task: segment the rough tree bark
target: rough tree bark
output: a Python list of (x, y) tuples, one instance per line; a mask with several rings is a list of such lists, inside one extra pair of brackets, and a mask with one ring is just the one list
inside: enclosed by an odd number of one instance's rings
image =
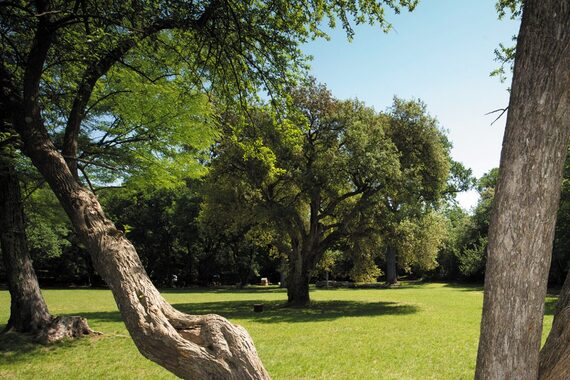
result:
[(396, 265), (397, 267), (396, 256), (396, 249), (392, 245), (388, 245), (386, 252), (386, 283), (389, 285), (393, 285), (397, 284), (398, 280), (397, 275), (397, 270)]
[(570, 131), (570, 0), (529, 0), (524, 2), (522, 22), (518, 40), (512, 88), (500, 167), (500, 176), (497, 187), (490, 227), (483, 310), (476, 374), (476, 379), (536, 379), (538, 375), (539, 354), (548, 272), (567, 143)]
[(74, 316), (53, 317), (49, 312), (40, 290), (38, 282), (29, 254), (24, 224), (24, 216), (19, 182), (10, 158), (0, 156), (0, 242), (2, 250), (3, 261), (6, 269), (8, 286), (11, 298), (10, 318), (3, 332), (15, 331), (21, 333), (30, 333), (40, 342), (45, 344), (52, 343), (67, 338), (74, 338), (96, 333), (89, 328), (85, 318)]
[(287, 290), (288, 300), (287, 305), (294, 307), (304, 307), (310, 304), (309, 284), (311, 271), (315, 268), (316, 264), (321, 258), (324, 251), (324, 247), (328, 247), (329, 242), (321, 240), (322, 232), (318, 222), (317, 215), (316, 206), (312, 206), (310, 225), (308, 231), (300, 234), (291, 233), (292, 244), (292, 248), (289, 255), (289, 264), (287, 276)]

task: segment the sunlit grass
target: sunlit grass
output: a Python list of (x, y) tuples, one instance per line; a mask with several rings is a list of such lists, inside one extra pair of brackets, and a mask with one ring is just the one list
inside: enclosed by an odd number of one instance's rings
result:
[[(482, 288), (441, 284), (408, 284), (395, 289), (348, 289), (311, 291), (313, 306), (307, 309), (290, 309), (281, 307), (287, 295), (280, 289), (165, 291), (165, 297), (183, 311), (194, 313), (218, 313), (245, 327), (253, 337), (260, 356), (274, 379), (469, 379), (473, 377), (482, 301)], [(44, 294), (52, 313), (82, 315), (87, 317), (92, 328), (104, 333), (103, 337), (64, 343), (49, 347), (37, 346), (20, 337), (11, 335), (0, 338), (0, 379), (151, 379), (174, 378), (171, 374), (141, 356), (132, 342), (122, 322), (110, 292), (106, 290), (45, 290)], [(5, 324), (8, 318), (9, 296), (7, 291), (0, 291), (0, 324)], [(548, 298), (544, 336), (550, 329), (555, 299)], [(265, 303), (264, 313), (253, 313), (251, 304)]]

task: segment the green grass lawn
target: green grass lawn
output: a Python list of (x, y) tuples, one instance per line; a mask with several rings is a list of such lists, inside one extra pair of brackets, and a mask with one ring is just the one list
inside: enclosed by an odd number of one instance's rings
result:
[[(393, 289), (363, 289), (315, 290), (311, 292), (313, 307), (306, 309), (289, 309), (280, 307), (287, 297), (282, 289), (165, 291), (165, 297), (178, 308), (188, 313), (218, 313), (245, 327), (253, 337), (260, 356), (274, 379), (469, 379), (473, 377), (482, 301), (482, 288), (435, 283), (431, 284), (409, 284)], [(92, 328), (105, 334), (100, 338), (91, 338), (45, 347), (29, 344), (13, 334), (0, 338), (0, 379), (140, 379), (175, 378), (170, 373), (142, 357), (135, 348), (122, 322), (111, 294), (108, 290), (47, 290), (43, 292), (52, 313), (58, 315), (67, 314), (87, 316)], [(0, 326), (6, 323), (9, 311), (9, 293), (0, 290)], [(544, 337), (550, 328), (555, 299), (548, 298)], [(253, 314), (251, 304), (264, 302), (266, 311)]]

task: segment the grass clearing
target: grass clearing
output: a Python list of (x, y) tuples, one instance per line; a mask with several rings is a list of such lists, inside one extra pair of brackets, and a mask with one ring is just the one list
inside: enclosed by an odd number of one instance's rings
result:
[[(473, 377), (479, 330), (482, 300), (481, 287), (434, 283), (426, 284), (408, 284), (392, 289), (357, 289), (311, 290), (313, 306), (307, 309), (289, 309), (281, 306), (287, 298), (284, 290), (273, 288), (256, 288), (241, 290), (164, 290), (165, 298), (186, 313), (218, 313), (247, 328), (265, 365), (274, 379), (469, 379)], [(23, 338), (9, 334), (0, 338), (0, 379), (169, 379), (175, 377), (165, 370), (144, 358), (138, 353), (121, 320), (110, 291), (89, 289), (43, 290), (50, 312), (57, 315), (68, 314), (86, 316), (92, 328), (105, 334), (101, 337), (63, 343), (48, 347), (32, 345)], [(5, 324), (9, 314), (9, 293), (0, 290), (0, 324)], [(548, 297), (544, 338), (550, 329), (556, 299)], [(264, 313), (253, 313), (252, 303), (265, 303)]]

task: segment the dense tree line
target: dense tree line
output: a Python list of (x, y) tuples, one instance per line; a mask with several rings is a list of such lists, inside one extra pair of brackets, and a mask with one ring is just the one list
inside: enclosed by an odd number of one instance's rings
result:
[[(201, 164), (209, 174), (198, 179), (171, 172), (171, 180), (157, 181), (153, 176), (129, 175), (121, 187), (101, 188), (99, 196), (109, 215), (136, 247), (145, 268), (154, 283), (163, 287), (178, 286), (244, 285), (259, 282), (260, 277), (268, 277), (273, 284), (290, 278), (292, 239), (287, 233), (296, 217), (302, 227), (305, 212), (310, 222), (311, 202), (302, 200), (319, 188), (321, 201), (319, 221), (323, 240), (327, 244), (307, 268), (304, 282), (326, 279), (393, 283), (394, 271), (411, 277), (454, 281), (480, 281), (484, 278), (490, 214), (499, 169), (494, 169), (476, 181), (475, 186), (481, 198), (471, 213), (463, 210), (454, 202), (453, 193), (468, 188), (472, 180), (470, 172), (448, 158), (449, 143), (421, 102), (397, 100), (385, 113), (376, 113), (359, 102), (335, 100), (325, 87), (311, 79), (306, 86), (293, 91), (290, 115), (279, 119), (270, 108), (260, 105), (251, 109), (246, 119), (228, 113), (220, 123), (216, 143)], [(79, 241), (56, 198), (27, 160), (20, 159), (16, 164), (23, 189), (29, 251), (41, 284), (48, 285), (102, 286), (104, 282), (97, 273), (85, 248)], [(564, 185), (558, 219), (550, 281), (560, 285), (567, 272), (568, 258), (566, 247), (568, 189)], [(91, 176), (96, 183), (104, 183), (104, 177), (116, 171), (100, 169)], [(373, 162), (349, 161), (379, 153), (376, 170)], [(367, 176), (383, 186), (376, 189), (366, 188)], [(352, 176), (352, 182), (342, 183), (341, 178), (330, 173)], [(376, 127), (379, 132), (372, 145), (367, 143)], [(366, 190), (369, 201), (362, 200)], [(397, 173), (403, 167), (407, 174)], [(349, 148), (359, 153), (352, 156)]]
[[(260, 218), (253, 222), (253, 215), (248, 219), (243, 203), (239, 203), (216, 181), (207, 182), (208, 176), (201, 179), (189, 179), (181, 185), (174, 188), (143, 187), (108, 189), (101, 194), (102, 201), (120, 229), (133, 241), (153, 282), (162, 287), (172, 287), (257, 284), (262, 276), (275, 285), (286, 277), (287, 270), (284, 266), (283, 245), (270, 223), (260, 224)], [(479, 194), (479, 200), (473, 210), (463, 210), (454, 202), (445, 202), (435, 214), (431, 213), (426, 217), (435, 219), (418, 219), (415, 224), (428, 222), (425, 235), (409, 233), (407, 239), (402, 239), (402, 248), (410, 247), (408, 252), (404, 251), (397, 266), (399, 272), (409, 277), (453, 281), (482, 281), (485, 273), (486, 253), (491, 208), (498, 176), (498, 169), (493, 169), (476, 181), (475, 188)], [(103, 282), (94, 269), (87, 252), (80, 244), (53, 193), (47, 188), (28, 179), (37, 177), (28, 172), (26, 181), (20, 176), (24, 197), (25, 222), (29, 248), (40, 283), (44, 285), (104, 286)], [(369, 232), (365, 239), (356, 239), (352, 242), (346, 241), (326, 251), (310, 274), (312, 282), (324, 279), (363, 282), (387, 281), (387, 246), (380, 235)], [(570, 261), (568, 229), (570, 214), (570, 161), (567, 160), (557, 221), (549, 283), (553, 286), (561, 286), (568, 271)], [(437, 228), (436, 234), (444, 234), (431, 255), (423, 245), (410, 245), (413, 237), (425, 241), (426, 234), (432, 236), (430, 229)], [(403, 233), (414, 226), (405, 223), (400, 228)], [(4, 265), (0, 264), (3, 279), (6, 274)], [(20, 171), (26, 171), (25, 166), (19, 163)], [(421, 265), (422, 260), (428, 260), (428, 265)]]

